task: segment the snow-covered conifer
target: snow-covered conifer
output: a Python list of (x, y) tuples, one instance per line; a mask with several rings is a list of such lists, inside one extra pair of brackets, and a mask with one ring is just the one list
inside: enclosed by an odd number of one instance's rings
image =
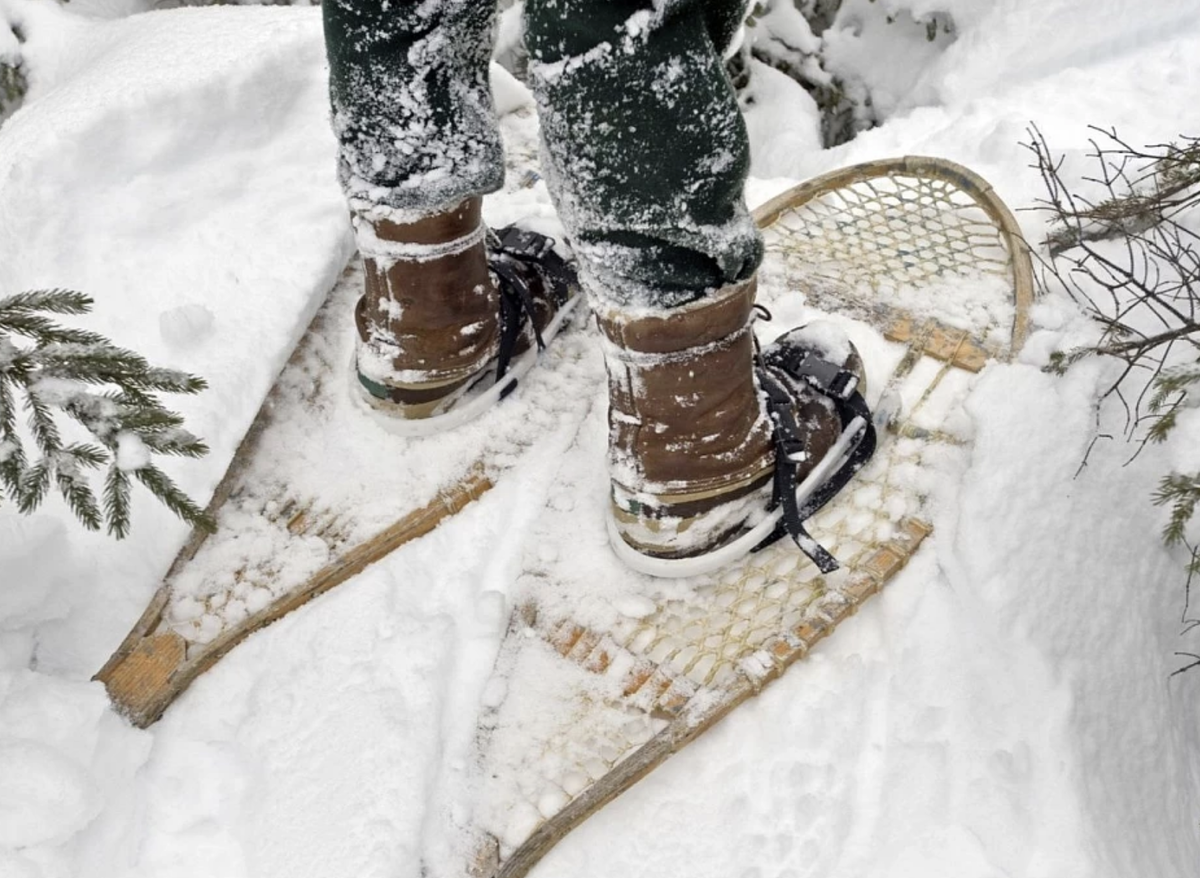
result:
[[(91, 311), (92, 299), (78, 292), (50, 288), (0, 298), (0, 499), (10, 499), (23, 514), (36, 510), (54, 485), (82, 525), (94, 531), (102, 527), (119, 539), (129, 533), (131, 482), (139, 482), (181, 519), (195, 525), (208, 525), (204, 511), (183, 493), (152, 461), (154, 455), (200, 457), (209, 451), (205, 443), (183, 428), (183, 417), (163, 407), (156, 393), (196, 394), (207, 386), (203, 379), (180, 371), (153, 367), (144, 358), (91, 331), (61, 325), (47, 315), (80, 315)], [(94, 441), (67, 440), (55, 415), (63, 415), (85, 428)], [(88, 470), (107, 469), (99, 499), (88, 480)], [(25, 434), (21, 431), (20, 411), (25, 411)]]

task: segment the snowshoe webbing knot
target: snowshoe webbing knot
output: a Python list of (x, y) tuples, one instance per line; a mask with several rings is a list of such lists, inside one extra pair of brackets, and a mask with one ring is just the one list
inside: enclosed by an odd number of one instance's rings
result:
[[(855, 374), (819, 357), (809, 349), (784, 343), (769, 350), (758, 364), (758, 377), (766, 395), (768, 412), (773, 422), (776, 459), (771, 509), (781, 508), (782, 516), (774, 531), (754, 549), (761, 550), (786, 535), (826, 574), (839, 568), (837, 560), (807, 532), (804, 522), (829, 502), (873, 455), (876, 444), (876, 434), (868, 406), (857, 388), (858, 380)], [(834, 473), (800, 502), (797, 497), (800, 464), (809, 461), (808, 434), (795, 419), (794, 395), (785, 384), (789, 380), (803, 382), (832, 401), (840, 421), (843, 436), (852, 431), (849, 437), (852, 447)]]
[[(499, 321), (500, 335), (497, 357), (496, 380), (500, 381), (505, 375), (526, 325), (531, 328), (538, 351), (544, 350), (546, 346), (536, 319), (534, 298), (528, 278), (536, 276), (553, 308), (561, 307), (568, 297), (568, 289), (575, 281), (575, 274), (569, 263), (553, 250), (553, 238), (515, 226), (510, 226), (497, 230), (488, 230), (488, 266), (496, 275), (501, 296)], [(517, 382), (513, 380), (501, 393), (502, 399), (515, 389)]]

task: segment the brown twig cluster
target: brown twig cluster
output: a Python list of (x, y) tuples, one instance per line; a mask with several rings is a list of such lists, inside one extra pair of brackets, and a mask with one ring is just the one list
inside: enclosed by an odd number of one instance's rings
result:
[(1040, 207), (1050, 213), (1051, 229), (1046, 242), (1049, 257), (1042, 260), (1043, 285), (1053, 282), (1066, 291), (1103, 329), (1096, 344), (1056, 353), (1050, 367), (1060, 372), (1084, 357), (1103, 355), (1119, 358), (1125, 366), (1102, 396), (1118, 400), (1126, 414), (1127, 436), (1158, 442), (1166, 437), (1196, 375), (1185, 365), (1200, 360), (1200, 236), (1193, 228), (1200, 205), (1200, 140), (1186, 139), (1179, 143), (1135, 148), (1119, 138), (1115, 131), (1096, 130), (1091, 157), (1097, 173), (1083, 179), (1099, 193), (1093, 198), (1072, 189), (1061, 176), (1062, 158), (1055, 159), (1039, 131), (1034, 127), (1028, 145), (1048, 192)]
[[(1200, 402), (1200, 138), (1181, 137), (1178, 141), (1138, 148), (1121, 139), (1115, 130), (1094, 129), (1090, 156), (1095, 174), (1083, 177), (1083, 186), (1069, 186), (1063, 178), (1063, 158), (1054, 158), (1042, 134), (1034, 127), (1028, 145), (1048, 193), (1039, 206), (1051, 216), (1041, 277), (1043, 288), (1053, 284), (1066, 291), (1103, 330), (1095, 343), (1054, 354), (1049, 368), (1060, 373), (1084, 358), (1106, 356), (1121, 360), (1122, 368), (1100, 397), (1097, 410), (1114, 399), (1124, 410), (1126, 437), (1140, 444), (1166, 441), (1184, 408)], [(1153, 503), (1172, 509), (1162, 537), (1168, 545), (1184, 545), (1190, 553), (1183, 619), (1185, 633), (1200, 624), (1189, 616), (1191, 583), (1200, 570), (1200, 547), (1189, 543), (1186, 532), (1200, 502), (1200, 473), (1172, 473), (1161, 479)]]

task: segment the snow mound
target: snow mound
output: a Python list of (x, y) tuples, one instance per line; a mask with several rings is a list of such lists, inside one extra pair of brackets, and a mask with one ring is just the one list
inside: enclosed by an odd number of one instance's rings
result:
[[(1018, 364), (993, 366), (978, 378), (970, 411), (976, 439), (969, 467), (941, 485), (935, 533), (899, 579), (810, 659), (572, 834), (534, 874), (869, 878), (954, 875), (958, 878), (1191, 878), (1200, 859), (1194, 816), (1200, 806), (1200, 671), (1172, 677), (1177, 652), (1197, 649), (1179, 635), (1184, 559), (1158, 547), (1163, 512), (1148, 497), (1164, 466), (1195, 466), (1195, 448), (1154, 448), (1126, 467), (1127, 448), (1101, 445), (1075, 477), (1094, 431), (1093, 402), (1111, 376), (1099, 362), (1058, 380), (1039, 371), (1049, 352), (1080, 331), (1078, 309), (1056, 296), (1036, 307), (1034, 332)], [(121, 544), (80, 532), (60, 506), (27, 521), (0, 507), (0, 875), (90, 878), (419, 874), (421, 853), (434, 830), (466, 822), (470, 808), (453, 793), (469, 762), (478, 707), (502, 696), (487, 680), (529, 527), (554, 491), (546, 461), (530, 461), (446, 526), (248, 641), (199, 681), (152, 732), (136, 732), (110, 710), (101, 687), (86, 682), (138, 616), (184, 537), (184, 528), (152, 502), (135, 505), (133, 537)], [(0, 0), (1, 19), (20, 22), (31, 87), (28, 102), (0, 127), (0, 293), (51, 286), (75, 287), (97, 299), (87, 326), (162, 363), (206, 376), (212, 390), (176, 403), (214, 452), (170, 472), (200, 499), (213, 487), (284, 359), (351, 252), (329, 129), (319, 10), (189, 8), (106, 20), (45, 0)], [(915, 21), (943, 12), (956, 34), (896, 76), (884, 58), (858, 53), (855, 63), (893, 91), (888, 121), (837, 150), (815, 150), (813, 106), (768, 73), (750, 122), (758, 171), (777, 179), (750, 181), (752, 204), (833, 166), (903, 154), (939, 154), (976, 170), (1018, 211), (1043, 194), (1019, 142), (1033, 120), (1055, 151), (1077, 156), (1087, 148), (1087, 124), (1114, 125), (1134, 144), (1174, 138), (1200, 103), (1200, 15), (1179, 0), (876, 0)], [(520, 85), (497, 75), (511, 149), (533, 154), (536, 135)], [(488, 219), (555, 221), (542, 184), (489, 200)], [(1040, 240), (1038, 216), (1019, 211), (1028, 239)], [(800, 294), (778, 319), (805, 312)], [(621, 610), (635, 617), (645, 606), (631, 598)]]

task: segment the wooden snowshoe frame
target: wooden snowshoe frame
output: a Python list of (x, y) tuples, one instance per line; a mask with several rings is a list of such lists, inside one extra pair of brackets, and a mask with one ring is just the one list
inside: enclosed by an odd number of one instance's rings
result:
[[(958, 331), (927, 322), (918, 323), (903, 313), (882, 311), (869, 316), (891, 339), (919, 346), (922, 352), (975, 372), (991, 357), (1006, 358), (1019, 348), (1028, 331), (1028, 311), (1033, 289), (1029, 255), (1012, 214), (982, 178), (958, 164), (935, 158), (907, 157), (866, 163), (826, 174), (784, 192), (754, 212), (760, 227), (769, 227), (785, 214), (838, 193), (856, 193), (854, 206), (825, 210), (854, 210), (855, 233), (841, 236), (843, 247), (869, 249), (873, 266), (906, 266), (916, 260), (893, 226), (920, 223), (921, 213), (901, 210), (908, 204), (934, 203), (943, 195), (965, 197), (985, 212), (1010, 258), (989, 268), (1010, 272), (1015, 306), (1011, 339), (1002, 349), (978, 343)], [(493, 476), (484, 466), (475, 466), (456, 484), (339, 557), (336, 562), (205, 644), (192, 644), (162, 622), (171, 594), (170, 579), (193, 558), (208, 536), (197, 530), (179, 553), (163, 583), (124, 641), (93, 678), (104, 683), (116, 708), (140, 728), (152, 724), (191, 683), (247, 637), (351, 577), (404, 544), (424, 535), (492, 488)], [(662, 755), (644, 757), (624, 768), (598, 792), (588, 791), (537, 832), (495, 875), (522, 875), (542, 854), (529, 859), (534, 848), (543, 852), (588, 814), (601, 807), (694, 736), (698, 730), (654, 751)], [(221, 508), (238, 483), (244, 461), (251, 459), (257, 440), (270, 422), (274, 395), (268, 396), (208, 506), (210, 512)], [(970, 220), (939, 245), (947, 266), (988, 262), (970, 248), (983, 229)], [(900, 566), (920, 540), (898, 554)], [(732, 706), (708, 720), (704, 729), (731, 710)], [(882, 267), (874, 268), (876, 276), (887, 275)]]
[[(786, 211), (796, 212), (807, 206), (816, 234), (803, 231), (813, 254), (839, 251), (859, 256), (859, 280), (876, 289), (889, 283), (925, 284), (968, 267), (1011, 278), (1013, 306), (1011, 335), (1002, 348), (989, 353), (1005, 361), (1022, 348), (1029, 331), (1029, 310), (1035, 293), (1029, 249), (1010, 210), (983, 178), (966, 167), (942, 158), (908, 156), (862, 163), (820, 175), (778, 195), (753, 211), (760, 229), (774, 225)], [(909, 342), (915, 327), (911, 317), (879, 305), (871, 319), (893, 340)], [(953, 365), (977, 372), (983, 365), (976, 350)], [(946, 340), (924, 351), (939, 359), (945, 359)], [(924, 239), (913, 231), (925, 228), (930, 221), (937, 227)], [(984, 212), (987, 222), (971, 212), (972, 207)], [(797, 256), (809, 255), (797, 248)]]
[[(403, 545), (425, 535), (493, 487), (492, 480), (482, 467), (474, 467), (462, 482), (440, 493), (434, 501), (412, 512), (371, 539), (360, 544), (301, 585), (206, 644), (190, 650), (188, 641), (170, 628), (160, 628), (170, 595), (170, 584), (162, 585), (130, 633), (93, 679), (103, 682), (115, 707), (140, 729), (157, 721), (165, 710), (190, 684), (246, 638), (350, 578)], [(187, 558), (182, 552), (174, 564), (186, 563)]]
[[(194, 641), (182, 635), (170, 625), (170, 608), (176, 597), (172, 583), (204, 548), (211, 534), (194, 529), (138, 621), (93, 679), (104, 683), (115, 708), (139, 728), (153, 724), (191, 683), (247, 637), (350, 578), (407, 543), (422, 537), (490, 490), (510, 462), (498, 462), (482, 449), (477, 459), (465, 462), (455, 478), (420, 507), (398, 508), (393, 519), (378, 522), (373, 531), (350, 538), (346, 532), (346, 515), (323, 507), (319, 501), (291, 495), (287, 488), (275, 498), (279, 507), (274, 523), (296, 537), (317, 537), (330, 548), (330, 562), (253, 613), (225, 627), (212, 639)], [(351, 302), (337, 302), (342, 286), (355, 279), (356, 254), (313, 318), (245, 435), (206, 508), (213, 519), (239, 493), (278, 411), (288, 403), (283, 380), (313, 355), (322, 326), (337, 313), (351, 314)], [(538, 180), (536, 150), (519, 140), (507, 144), (505, 158), (509, 182), (517, 189), (529, 188)], [(268, 570), (248, 571), (258, 578), (279, 579)], [(532, 118), (531, 107), (515, 111), (514, 117)], [(239, 581), (246, 571), (231, 571)]]
[[(157, 721), (165, 710), (189, 685), (247, 637), (340, 584), (408, 542), (425, 535), (493, 487), (492, 477), (482, 464), (477, 464), (456, 484), (438, 494), (430, 503), (409, 513), (368, 540), (362, 542), (291, 591), (204, 644), (192, 644), (162, 622), (171, 594), (171, 578), (191, 560), (207, 538), (207, 532), (196, 530), (175, 559), (168, 574), (134, 627), (93, 679), (103, 682), (115, 707), (136, 726), (143, 729)], [(273, 398), (269, 395), (234, 457), (234, 461), (214, 493), (208, 508), (211, 515), (221, 508), (241, 477), (241, 462), (251, 459), (256, 441), (270, 419)], [(290, 527), (305, 527), (302, 510), (289, 521)]]
[[(1030, 255), (1012, 213), (981, 177), (958, 164), (925, 156), (868, 162), (820, 176), (773, 198), (753, 213), (761, 229), (784, 220), (792, 225), (784, 249), (799, 261), (833, 256), (863, 268), (858, 277), (830, 276), (825, 286), (817, 269), (813, 288), (804, 290), (811, 305), (846, 311), (871, 323), (890, 340), (907, 345), (907, 351), (893, 371), (890, 385), (908, 376), (927, 357), (942, 363), (917, 405), (921, 405), (951, 371), (978, 372), (990, 359), (1011, 360), (1026, 338), (1033, 288)], [(537, 827), (519, 845), (504, 852), (498, 838), (486, 833), (466, 871), (474, 878), (522, 878), (562, 837), (750, 698), (814, 648), (905, 566), (933, 527), (918, 516), (900, 519), (891, 538), (860, 553), (848, 567), (849, 579), (828, 594), (818, 587), (798, 624), (785, 623), (775, 634), (762, 638), (752, 657), (726, 666), (716, 688), (704, 688), (717, 671), (709, 670), (698, 684), (694, 657), (681, 666), (677, 649), (660, 662), (649, 661), (635, 645), (639, 636), (590, 631), (570, 621), (541, 619), (536, 605), (519, 607), (513, 615), (509, 636), (527, 638), (531, 630), (566, 660), (597, 675), (607, 673), (619, 654), (635, 662), (620, 686), (624, 698), (666, 725), (649, 739), (609, 763), (608, 770)], [(869, 300), (890, 285), (954, 284), (956, 278), (979, 272), (1001, 276), (1011, 290), (1012, 325), (997, 333), (977, 333)], [(961, 445), (959, 437), (901, 422), (891, 424), (892, 442), (905, 439)], [(486, 730), (480, 741), (486, 757)], [(762, 569), (742, 576), (764, 576)]]
[[(255, 467), (259, 457), (270, 458), (269, 441), (279, 412), (308, 407), (312, 400), (295, 394), (296, 375), (311, 368), (332, 328), (320, 322), (339, 314), (344, 321), (352, 311), (345, 291), (362, 281), (350, 268), (312, 322), (259, 411), (208, 505), (208, 513), (220, 524), (223, 513), (251, 494), (249, 501), (262, 509), (259, 519), (269, 522), (269, 531), (289, 539), (319, 541), (329, 550), (327, 558), (290, 582), (291, 576), (280, 575), (271, 558), (248, 563), (237, 560), (222, 570), (235, 585), (270, 591), (272, 597), (253, 611), (225, 622), (214, 636), (188, 636), (196, 629), (170, 617), (178, 579), (190, 570), (195, 558), (223, 536), (195, 529), (140, 618), (94, 678), (105, 685), (115, 708), (139, 728), (153, 724), (189, 685), (247, 637), (349, 579), (402, 546), (425, 535), (491, 489), (501, 474), (518, 459), (513, 454), (500, 455), (482, 442), (475, 457), (456, 464), (445, 485), (420, 500), (378, 489), (388, 508), (385, 517), (376, 516), (369, 528), (356, 526), (354, 509), (330, 507), (323, 499), (304, 497), (286, 484), (258, 493)], [(316, 417), (320, 417), (320, 394), (354, 392), (348, 386), (317, 390)], [(538, 414), (553, 419), (563, 414), (550, 407)], [(214, 570), (204, 574), (206, 583), (214, 578)], [(581, 408), (587, 398), (570, 403)]]

